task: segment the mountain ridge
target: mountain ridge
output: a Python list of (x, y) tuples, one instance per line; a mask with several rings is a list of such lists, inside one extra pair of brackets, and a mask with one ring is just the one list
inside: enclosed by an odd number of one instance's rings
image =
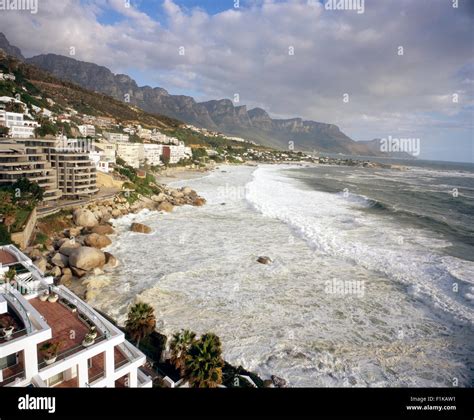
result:
[(354, 141), (340, 130), (336, 125), (308, 120), (298, 117), (286, 119), (273, 119), (263, 108), (255, 108), (248, 110), (246, 105), (236, 105), (229, 99), (222, 99), (198, 102), (190, 96), (170, 94), (166, 89), (160, 87), (140, 86), (130, 76), (123, 74), (115, 74), (106, 67), (56, 54), (42, 54), (29, 58), (24, 58), (19, 49), (10, 45), (6, 37), (0, 32), (0, 48), (12, 51), (26, 62), (50, 73), (59, 79), (75, 83), (86, 89), (110, 96), (118, 100), (129, 102), (149, 113), (167, 116), (199, 127), (255, 141), (263, 145), (280, 149), (287, 149), (293, 147), (297, 150), (375, 156), (378, 152), (365, 144)]

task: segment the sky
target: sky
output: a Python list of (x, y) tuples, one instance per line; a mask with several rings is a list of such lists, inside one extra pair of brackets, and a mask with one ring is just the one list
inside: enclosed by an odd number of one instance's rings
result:
[[(75, 50), (74, 58), (106, 66), (116, 73), (125, 73), (136, 79), (138, 84), (163, 87), (172, 94), (185, 94), (203, 100), (239, 97), (239, 105), (265, 108), (273, 118), (298, 117), (337, 125), (354, 140), (369, 140), (375, 138), (420, 138), (420, 158), (474, 162), (473, 110), (474, 106), (474, 0), (364, 0), (362, 10), (329, 10), (327, 0), (62, 0), (38, 0), (38, 13), (26, 11), (0, 11), (0, 27), (12, 44), (18, 46), (26, 57), (44, 53), (70, 55), (71, 47)], [(362, 2), (346, 0), (348, 6)]]

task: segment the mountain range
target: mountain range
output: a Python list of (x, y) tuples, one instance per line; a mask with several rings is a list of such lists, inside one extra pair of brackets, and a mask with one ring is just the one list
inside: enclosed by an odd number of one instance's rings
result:
[(112, 73), (108, 68), (92, 63), (80, 61), (73, 58), (54, 54), (43, 54), (28, 58), (23, 57), (20, 49), (10, 44), (4, 34), (0, 32), (0, 46), (6, 53), (48, 72), (60, 79), (77, 84), (83, 88), (101, 93), (122, 101), (129, 99), (130, 103), (149, 113), (167, 116), (200, 127), (251, 140), (263, 145), (287, 150), (291, 141), (298, 150), (372, 156), (381, 155), (377, 147), (379, 141), (356, 142), (341, 131), (336, 125), (294, 118), (288, 119), (272, 119), (264, 109), (256, 108), (248, 110), (246, 106), (235, 106), (231, 100), (225, 99), (197, 102), (190, 96), (169, 94), (165, 89), (158, 87), (140, 86), (128, 75)]

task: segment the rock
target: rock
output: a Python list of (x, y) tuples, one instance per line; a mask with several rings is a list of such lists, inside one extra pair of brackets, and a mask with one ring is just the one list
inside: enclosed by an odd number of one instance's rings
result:
[(68, 257), (58, 252), (52, 257), (51, 262), (55, 265), (59, 267), (63, 268), (68, 266)]
[(66, 267), (62, 270), (63, 277), (64, 276), (72, 276), (72, 270), (70, 268)]
[(257, 262), (258, 262), (262, 264), (271, 264), (272, 262), (272, 261), (269, 257), (265, 256), (260, 256), (259, 258), (258, 256)]
[(122, 214), (122, 212), (118, 209), (116, 208), (112, 210), (112, 214), (111, 212), (113, 218), (117, 218), (121, 216)]
[(95, 248), (85, 246), (77, 249), (72, 252), (69, 258), (69, 264), (74, 273), (74, 268), (86, 271), (90, 271), (97, 267), (101, 267), (106, 263), (105, 254), (101, 251)]
[(51, 275), (56, 278), (61, 276), (62, 272), (61, 273), (61, 268), (59, 266), (54, 266), (50, 272)]
[(78, 241), (74, 240), (67, 240), (60, 246), (59, 251), (60, 253), (69, 257), (73, 251), (81, 247), (81, 245)]
[(193, 193), (193, 190), (189, 187), (183, 187), (182, 189), (182, 193), (185, 195), (189, 195)]
[(160, 203), (166, 200), (167, 198), (167, 196), (163, 193), (161, 193), (157, 195), (154, 195), (150, 198), (154, 201), (158, 203)]
[(29, 254), (30, 258), (33, 259), (37, 258), (42, 257), (42, 253), (39, 249), (33, 248)]
[(82, 225), (77, 227), (74, 227), (69, 229), (67, 235), (70, 238), (74, 238), (80, 235), (83, 229)]
[(60, 284), (67, 285), (72, 279), (72, 274), (70, 275), (62, 275), (60, 279)]
[(47, 271), (47, 260), (43, 256), (39, 256), (41, 257), (38, 257), (33, 261), (35, 266), (43, 273)]
[(91, 229), (91, 233), (93, 233), (101, 235), (108, 235), (116, 233), (112, 226), (108, 224), (104, 224), (104, 225), (97, 226)]
[(193, 205), (196, 206), (202, 206), (206, 204), (206, 200), (205, 199), (201, 197), (197, 197), (193, 202)]
[(74, 223), (78, 226), (81, 226), (91, 228), (97, 225), (98, 225), (98, 221), (96, 217), (90, 210), (84, 209), (78, 209), (74, 211), (73, 216)]
[(272, 380), (264, 380), (263, 383), (264, 387), (267, 388), (274, 388), (275, 386)]
[(274, 375), (272, 375), (271, 378), (271, 380), (275, 386), (275, 387), (280, 388), (285, 388), (287, 387), (287, 383), (285, 380)]
[(113, 242), (105, 235), (98, 234), (96, 233), (90, 233), (92, 234), (86, 236), (84, 240), (85, 245), (91, 247), (97, 248), (99, 249), (104, 248), (110, 245)]
[(117, 258), (111, 254), (105, 251), (106, 263), (103, 268), (105, 272), (106, 271), (109, 271), (115, 269), (119, 264), (119, 262)]
[(79, 278), (80, 278), (86, 275), (88, 271), (80, 269), (75, 267), (71, 267), (71, 270), (74, 275)]
[(174, 206), (170, 203), (167, 201), (165, 201), (159, 204), (158, 209), (160, 211), (168, 212), (172, 212), (174, 208)]
[(184, 197), (184, 193), (183, 192), (174, 190), (174, 191), (171, 192), (171, 196), (177, 199), (183, 198)]
[(103, 223), (106, 223), (110, 221), (111, 218), (112, 220), (112, 216), (111, 214), (107, 212), (108, 213), (103, 214), (100, 220), (102, 224)]
[(139, 223), (132, 223), (131, 227), (130, 228), (131, 231), (141, 233), (145, 233), (147, 234), (152, 232), (151, 228), (143, 224)]

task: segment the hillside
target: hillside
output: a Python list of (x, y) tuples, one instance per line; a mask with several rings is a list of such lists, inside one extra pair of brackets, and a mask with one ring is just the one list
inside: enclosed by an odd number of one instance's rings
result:
[[(181, 122), (166, 116), (147, 113), (140, 109), (109, 97), (103, 94), (89, 91), (73, 83), (60, 80), (49, 73), (6, 54), (0, 49), (0, 70), (13, 73), (16, 77), (16, 81), (2, 84), (0, 95), (13, 96), (18, 94), (25, 103), (45, 108), (51, 108), (56, 112), (60, 112), (69, 107), (88, 115), (114, 118), (121, 122), (135, 122), (143, 125), (156, 127), (166, 130), (173, 130), (180, 126)], [(52, 108), (45, 98), (52, 99), (55, 103)]]

